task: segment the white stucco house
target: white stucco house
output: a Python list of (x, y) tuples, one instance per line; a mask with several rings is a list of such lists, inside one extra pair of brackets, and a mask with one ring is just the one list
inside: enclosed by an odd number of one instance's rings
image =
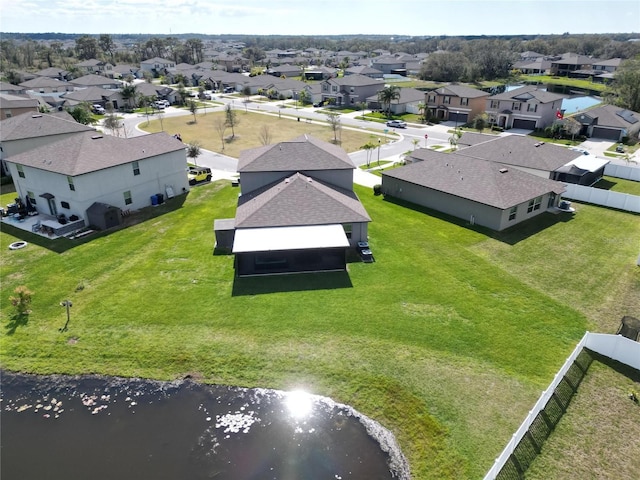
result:
[(94, 131), (68, 136), (60, 140), (13, 155), (5, 159), (14, 180), (17, 196), (34, 207), (38, 213), (55, 221), (61, 216), (83, 218), (87, 226), (92, 223), (88, 211), (97, 204), (104, 205), (121, 212), (140, 209), (153, 204), (152, 196), (160, 194), (165, 198), (173, 195), (187, 192), (189, 188), (186, 169), (186, 153), (184, 143), (165, 133), (159, 133), (131, 138), (122, 138), (104, 135)]

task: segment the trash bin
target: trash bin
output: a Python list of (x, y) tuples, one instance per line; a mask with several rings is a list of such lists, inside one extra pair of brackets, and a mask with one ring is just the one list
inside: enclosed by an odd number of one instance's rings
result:
[(157, 195), (153, 195), (150, 197), (151, 203), (151, 205), (154, 206), (158, 205), (158, 200)]
[(164, 195), (161, 193), (157, 193), (159, 194), (156, 194), (158, 204), (163, 204), (164, 202)]

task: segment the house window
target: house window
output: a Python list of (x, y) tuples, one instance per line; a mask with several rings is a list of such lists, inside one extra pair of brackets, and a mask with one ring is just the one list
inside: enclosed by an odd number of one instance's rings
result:
[(528, 214), (536, 210), (539, 210), (541, 206), (542, 197), (537, 197), (529, 202), (527, 210)]
[(450, 104), (451, 102), (451, 97), (449, 96), (444, 96), (443, 99), (443, 104)]
[(511, 221), (515, 220), (515, 219), (517, 215), (517, 206), (515, 206), (510, 209), (508, 220)]
[(136, 176), (140, 174), (139, 164), (138, 161), (134, 161), (132, 164), (133, 172), (134, 176)]
[(32, 205), (36, 205), (36, 199), (34, 193), (30, 191), (28, 191), (27, 194), (28, 197), (30, 202)]
[(350, 87), (350, 93), (354, 93), (355, 89), (354, 87)]
[(328, 90), (328, 86), (327, 84), (323, 84), (322, 87), (322, 91), (327, 92)]
[(536, 112), (537, 110), (537, 104), (528, 104), (527, 107), (527, 111), (530, 112)]
[(498, 109), (499, 107), (499, 101), (493, 100), (490, 103), (490, 108), (493, 109)]
[(460, 105), (463, 106), (468, 106), (468, 100), (470, 99), (466, 98), (461, 98), (460, 101)]
[(71, 176), (67, 176), (67, 179), (69, 187), (71, 191), (75, 191), (75, 187), (74, 185), (73, 178)]
[(5, 110), (5, 118), (10, 118), (12, 117), (12, 113), (11, 110)]
[(25, 178), (25, 174), (22, 165), (16, 165), (19, 177), (24, 178)]
[(434, 96), (428, 96), (428, 102), (431, 103), (435, 103), (436, 99), (436, 97)]
[(61, 207), (66, 209), (70, 209), (70, 205), (69, 203), (65, 201), (61, 201), (60, 203)]
[(332, 87), (332, 91), (335, 92), (337, 92), (338, 91), (338, 87), (334, 85)]
[(132, 198), (131, 193), (130, 191), (126, 191), (122, 194), (124, 195), (124, 199), (125, 205), (129, 205), (132, 204)]
[(521, 104), (518, 102), (513, 102), (512, 105), (512, 110), (516, 111), (520, 111), (521, 109)]

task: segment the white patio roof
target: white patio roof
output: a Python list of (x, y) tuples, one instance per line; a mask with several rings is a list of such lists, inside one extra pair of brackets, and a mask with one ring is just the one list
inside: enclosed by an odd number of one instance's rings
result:
[(294, 250), (347, 247), (350, 245), (342, 225), (334, 224), (330, 225), (297, 226), (262, 228), (236, 229), (232, 253), (239, 253)]
[(582, 155), (568, 163), (568, 165), (574, 165), (582, 170), (586, 170), (590, 172), (594, 172), (611, 162), (609, 160), (598, 157), (594, 155)]

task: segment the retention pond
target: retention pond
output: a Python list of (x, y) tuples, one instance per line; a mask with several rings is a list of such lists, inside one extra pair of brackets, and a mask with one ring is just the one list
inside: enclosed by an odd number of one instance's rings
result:
[(303, 393), (204, 385), (192, 381), (166, 382), (98, 377), (34, 376), (2, 372), (2, 413), (1, 464), (0, 477), (4, 480), (33, 478), (110, 480), (116, 478), (187, 479), (303, 479), (307, 480), (324, 479), (410, 479), (408, 466), (392, 434), (375, 422), (347, 406), (335, 403), (329, 399)]

